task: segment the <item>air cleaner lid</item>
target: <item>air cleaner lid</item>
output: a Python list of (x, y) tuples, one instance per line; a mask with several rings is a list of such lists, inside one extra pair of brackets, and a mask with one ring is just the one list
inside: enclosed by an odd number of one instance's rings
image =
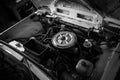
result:
[(75, 44), (76, 40), (76, 35), (74, 33), (66, 31), (63, 31), (58, 33), (53, 37), (52, 42), (53, 46), (57, 47), (58, 48), (62, 48), (62, 49), (71, 47)]

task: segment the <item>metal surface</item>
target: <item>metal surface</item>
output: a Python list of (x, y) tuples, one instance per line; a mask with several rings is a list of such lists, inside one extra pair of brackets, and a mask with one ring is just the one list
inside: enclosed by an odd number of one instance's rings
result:
[[(66, 3), (65, 1), (61, 2), (60, 0), (54, 0), (52, 4), (50, 5), (51, 13), (52, 15), (56, 15), (58, 17), (62, 20), (66, 22), (71, 23), (76, 25), (81, 26), (85, 28), (93, 28), (93, 27), (97, 29), (101, 26), (103, 18), (102, 20), (102, 16), (99, 15), (96, 11), (92, 10), (90, 10), (86, 8), (80, 4), (74, 3), (74, 2), (72, 3), (71, 1), (71, 4), (68, 4), (66, 0)], [(69, 0), (68, 2), (70, 3)]]
[(55, 47), (65, 49), (63, 48), (68, 48), (74, 45), (76, 41), (76, 35), (74, 33), (66, 31), (63, 31), (58, 33), (53, 37), (52, 42), (52, 43)]
[[(101, 80), (115, 80), (115, 78), (117, 74), (120, 67), (120, 58), (119, 60), (120, 52), (120, 44), (119, 42), (116, 48), (113, 52), (111, 56), (110, 58), (109, 56), (109, 61), (108, 61), (106, 66), (104, 70), (103, 76), (102, 76)], [(118, 80), (118, 79), (117, 78), (117, 80)]]
[(31, 71), (39, 78), (37, 79), (44, 80), (53, 80), (50, 76), (49, 77), (47, 73), (46, 75), (46, 70), (45, 72), (43, 67), (44, 66), (42, 66), (28, 56), (24, 53), (22, 52), (20, 52), (16, 49), (10, 45), (5, 42), (0, 40), (0, 48), (2, 49), (15, 58), (20, 61), (21, 61), (25, 58), (28, 62), (28, 63), (30, 66)]

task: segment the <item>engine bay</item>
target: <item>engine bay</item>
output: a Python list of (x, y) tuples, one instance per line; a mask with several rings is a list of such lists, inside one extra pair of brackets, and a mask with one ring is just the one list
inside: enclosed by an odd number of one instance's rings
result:
[[(116, 47), (119, 41), (120, 36), (119, 27), (116, 27), (108, 25), (109, 22), (104, 20), (104, 18), (102, 14), (100, 14), (92, 8), (87, 3), (83, 1), (73, 2), (70, 0), (55, 0), (48, 6), (44, 6), (42, 7), (38, 10), (31, 16), (30, 17), (31, 20), (38, 24), (40, 28), (38, 28), (34, 29), (35, 25), (31, 26), (32, 28), (25, 31), (24, 27), (21, 31), (22, 35), (19, 35), (19, 31), (16, 30), (16, 28), (11, 29), (5, 32), (3, 32), (3, 34), (2, 38), (12, 46), (21, 52), (22, 52), (29, 56), (42, 66), (46, 71), (50, 75), (57, 80), (101, 80), (101, 76), (103, 75), (105, 67), (113, 49), (114, 48)], [(24, 33), (24, 32), (30, 35), (26, 37)], [(110, 48), (108, 52), (107, 53), (106, 48)], [(12, 36), (10, 36), (9, 33), (12, 33)], [(11, 32), (16, 31), (15, 34)]]

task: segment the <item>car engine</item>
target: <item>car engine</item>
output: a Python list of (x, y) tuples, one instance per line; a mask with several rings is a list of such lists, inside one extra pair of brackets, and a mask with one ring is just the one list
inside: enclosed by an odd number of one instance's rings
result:
[[(108, 22), (104, 20), (104, 16), (89, 6), (89, 4), (82, 0), (81, 1), (63, 0), (55, 0), (48, 6), (43, 6), (38, 10), (30, 17), (34, 22), (38, 22), (41, 24), (42, 30), (31, 36), (23, 38), (14, 38), (10, 40), (7, 41), (8, 43), (20, 51), (23, 52), (29, 56), (41, 65), (46, 71), (50, 75), (57, 80), (100, 80), (101, 76), (103, 75), (104, 69), (107, 63), (103, 64), (102, 65), (100, 61), (102, 60), (101, 56), (104, 56), (103, 47), (100, 46), (105, 45), (110, 48), (116, 47), (116, 46), (119, 41), (119, 28), (117, 27), (112, 26), (108, 25)], [(102, 66), (102, 68), (100, 67), (98, 66)]]

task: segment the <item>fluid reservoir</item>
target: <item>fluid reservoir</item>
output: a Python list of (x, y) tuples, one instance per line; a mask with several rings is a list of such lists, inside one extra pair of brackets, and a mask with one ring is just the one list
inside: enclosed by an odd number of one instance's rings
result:
[(93, 68), (93, 64), (89, 61), (84, 59), (80, 59), (77, 64), (76, 67), (76, 71), (82, 76), (90, 76), (91, 73)]

